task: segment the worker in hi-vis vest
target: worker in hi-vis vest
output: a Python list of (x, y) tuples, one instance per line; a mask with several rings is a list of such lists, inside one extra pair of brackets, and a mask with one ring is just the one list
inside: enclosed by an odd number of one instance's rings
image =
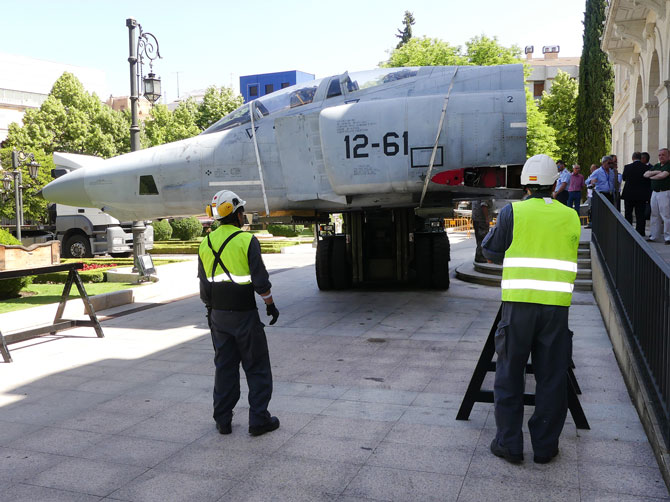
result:
[(497, 433), (490, 446), (492, 453), (512, 463), (523, 462), (523, 399), (527, 361), (531, 354), (536, 383), (535, 410), (528, 423), (535, 463), (549, 463), (558, 453), (559, 438), (567, 415), (567, 382), (572, 353), (572, 334), (568, 327), (568, 316), (577, 269), (578, 248), (581, 228), (577, 212), (550, 197), (558, 175), (555, 162), (547, 155), (535, 155), (526, 161), (521, 174), (521, 183), (528, 192), (528, 199), (509, 204), (500, 211), (496, 225), (486, 237), (482, 245), (484, 256), (490, 261), (503, 265), (502, 292), (502, 316), (495, 335), (495, 348), (497, 356), (494, 390), (494, 404)]
[(262, 259), (260, 245), (255, 236), (240, 229), (244, 223), (244, 206), (246, 202), (230, 191), (222, 190), (215, 194), (210, 205), (206, 207), (207, 214), (220, 222), (220, 226), (203, 239), (199, 248), (198, 275), (200, 282), (200, 296), (207, 309), (207, 316), (215, 352), (215, 379), (213, 395), (214, 415), (217, 430), (222, 434), (231, 434), (233, 410), (240, 397), (240, 380), (239, 367), (241, 363), (246, 375), (249, 391), (249, 434), (256, 436), (275, 430), (279, 427), (279, 420), (267, 411), (272, 393), (272, 375), (264, 326), (259, 317), (254, 293), (258, 293), (266, 304), (267, 315), (272, 317), (271, 326), (277, 321), (279, 313), (273, 301), (269, 276)]

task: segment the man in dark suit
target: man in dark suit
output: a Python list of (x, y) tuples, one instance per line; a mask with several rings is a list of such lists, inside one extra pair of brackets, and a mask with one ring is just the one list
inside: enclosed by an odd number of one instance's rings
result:
[(622, 178), (625, 183), (622, 195), (625, 205), (625, 218), (632, 226), (633, 220), (633, 212), (635, 212), (636, 230), (641, 236), (645, 237), (645, 210), (646, 206), (649, 202), (651, 194), (651, 186), (648, 178), (644, 178), (644, 174), (650, 167), (641, 161), (642, 156), (640, 152), (634, 152), (632, 156), (633, 162), (625, 166)]

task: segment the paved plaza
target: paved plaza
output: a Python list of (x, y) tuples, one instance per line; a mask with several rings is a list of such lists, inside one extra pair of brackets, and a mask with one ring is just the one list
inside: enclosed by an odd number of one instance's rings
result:
[[(0, 365), (0, 501), (181, 501), (478, 501), (517, 501), (652, 502), (670, 498), (614, 357), (601, 315), (591, 293), (577, 292), (570, 313), (576, 375), (582, 390), (580, 399), (592, 430), (577, 430), (570, 416), (562, 434), (559, 455), (550, 465), (535, 465), (525, 424), (525, 464), (513, 466), (488, 452), (495, 430), (492, 404), (476, 403), (469, 421), (455, 421), (456, 413), (500, 303), (498, 289), (453, 280), (447, 292), (416, 290), (361, 290), (320, 293), (315, 282), (313, 250), (299, 253), (266, 256), (275, 299), (281, 313), (277, 325), (266, 327), (275, 387), (269, 410), (281, 419), (281, 429), (257, 438), (248, 436), (245, 392), (235, 412), (232, 436), (218, 435), (212, 419), (213, 351), (201, 302), (198, 296), (195, 261), (160, 267), (154, 307), (139, 311), (136, 304), (99, 312), (106, 338), (98, 339), (89, 327), (9, 346), (15, 362)], [(46, 320), (55, 313), (42, 307), (0, 316), (0, 326)], [(473, 257), (474, 239), (452, 234), (452, 269)]]

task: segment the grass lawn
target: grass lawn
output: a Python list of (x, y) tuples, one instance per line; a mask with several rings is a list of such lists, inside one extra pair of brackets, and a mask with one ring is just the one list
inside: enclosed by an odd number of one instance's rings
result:
[[(32, 284), (20, 292), (23, 295), (30, 295), (12, 299), (7, 299), (0, 301), (0, 314), (12, 311), (21, 310), (31, 307), (59, 302), (63, 289), (63, 284)], [(84, 285), (87, 293), (90, 296), (126, 289), (137, 286), (137, 285), (126, 283), (88, 283)], [(73, 285), (70, 294), (70, 298), (79, 298), (78, 291), (75, 285)]]

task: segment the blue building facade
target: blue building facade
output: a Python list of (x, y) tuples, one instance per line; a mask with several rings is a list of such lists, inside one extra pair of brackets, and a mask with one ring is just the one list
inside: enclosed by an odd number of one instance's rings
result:
[(246, 103), (257, 98), (281, 89), (300, 83), (313, 80), (315, 79), (315, 75), (295, 70), (291, 71), (241, 76), (240, 79), (240, 91)]

